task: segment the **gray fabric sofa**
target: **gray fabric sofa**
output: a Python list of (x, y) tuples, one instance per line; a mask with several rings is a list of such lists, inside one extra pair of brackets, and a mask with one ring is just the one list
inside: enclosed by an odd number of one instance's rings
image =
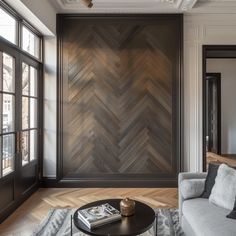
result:
[(236, 220), (226, 218), (226, 216), (229, 212), (229, 210), (221, 208), (209, 203), (208, 199), (199, 198), (199, 197), (188, 199), (184, 199), (181, 193), (180, 186), (182, 181), (186, 179), (206, 179), (206, 173), (180, 173), (178, 181), (179, 181), (179, 186), (178, 190), (179, 192), (179, 215), (181, 226), (186, 236), (236, 236)]

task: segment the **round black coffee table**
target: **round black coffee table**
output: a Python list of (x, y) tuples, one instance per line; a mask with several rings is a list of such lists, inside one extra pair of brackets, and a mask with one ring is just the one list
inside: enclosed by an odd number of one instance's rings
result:
[(108, 203), (118, 210), (120, 209), (120, 203), (121, 199), (106, 199), (108, 200), (103, 200), (90, 203), (83, 206), (76, 211), (73, 217), (74, 224), (78, 229), (84, 233), (89, 235), (102, 236), (132, 236), (144, 233), (152, 227), (156, 218), (154, 210), (146, 204), (136, 201), (135, 202), (135, 215), (127, 217), (122, 217), (121, 221), (112, 222), (114, 223), (109, 223), (98, 228), (90, 229), (83, 224), (78, 218), (78, 212), (79, 210), (103, 204)]

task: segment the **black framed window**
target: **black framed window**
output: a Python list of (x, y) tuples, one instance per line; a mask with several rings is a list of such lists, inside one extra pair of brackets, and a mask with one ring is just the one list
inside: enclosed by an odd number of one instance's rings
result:
[(7, 41), (15, 45), (18, 49), (23, 50), (26, 54), (27, 55), (28, 54), (39, 61), (42, 62), (42, 35), (30, 24), (17, 14), (14, 10), (10, 8), (7, 4), (0, 0), (0, 39), (2, 38)]
[(24, 25), (22, 26), (21, 35), (21, 46), (23, 50), (35, 57), (39, 59), (40, 59), (40, 47), (40, 41), (41, 43), (40, 37), (39, 37), (28, 28)]
[(36, 159), (37, 159), (37, 148), (38, 124), (38, 70), (32, 66), (24, 62), (22, 64), (22, 151), (22, 165), (25, 165)]
[(1, 164), (1, 174), (0, 176), (4, 176), (10, 173), (14, 170), (15, 146), (15, 121), (14, 123), (15, 117), (15, 58), (5, 53), (0, 51), (0, 107), (1, 115), (0, 126), (0, 130)]
[(25, 170), (28, 165), (34, 169), (33, 165), (38, 165), (39, 155), (39, 145), (42, 143), (40, 133), (42, 126), (41, 116), (42, 112), (42, 70), (43, 66), (42, 59), (42, 42), (43, 38), (41, 34), (6, 4), (0, 0), (0, 179), (12, 173), (17, 173), (17, 175)]

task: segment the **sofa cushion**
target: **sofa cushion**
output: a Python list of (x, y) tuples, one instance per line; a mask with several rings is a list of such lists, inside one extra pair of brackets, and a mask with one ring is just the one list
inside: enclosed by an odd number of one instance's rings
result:
[(232, 211), (227, 215), (228, 218), (235, 219), (236, 221), (236, 198), (235, 200), (234, 207)]
[(214, 204), (227, 209), (232, 210), (234, 206), (235, 199), (236, 193), (236, 170), (224, 164), (221, 164), (218, 170), (216, 179), (215, 180), (215, 184), (212, 189), (210, 197), (209, 196), (209, 201)]
[(205, 179), (186, 179), (182, 181), (181, 180), (180, 187), (180, 191), (184, 199), (188, 199), (195, 198), (199, 197), (202, 193), (204, 189), (205, 181)]
[(184, 201), (182, 211), (184, 216), (188, 222), (191, 226), (195, 234), (199, 236), (220, 236), (224, 235), (231, 236), (236, 236), (236, 227), (235, 220), (227, 218), (226, 219), (226, 215), (230, 212), (228, 210), (214, 205), (209, 203), (208, 199), (196, 198), (197, 199), (192, 199)]
[(220, 165), (219, 163), (209, 163), (207, 175), (205, 183), (205, 187), (203, 192), (201, 196), (203, 198), (209, 198), (210, 195), (213, 187), (215, 183), (215, 177), (216, 179), (218, 169)]

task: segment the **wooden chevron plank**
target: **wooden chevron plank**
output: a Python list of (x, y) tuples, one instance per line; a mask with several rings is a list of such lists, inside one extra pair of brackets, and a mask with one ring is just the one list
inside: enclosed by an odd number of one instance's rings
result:
[(174, 75), (178, 67), (177, 61), (179, 54), (176, 38), (178, 34), (175, 24), (169, 23), (142, 24), (138, 23), (129, 24), (123, 23), (95, 23), (91, 21), (84, 24), (78, 21), (72, 26), (64, 29), (64, 47), (67, 52), (64, 63), (68, 69), (66, 78), (67, 82), (65, 105), (69, 111), (64, 124), (66, 136), (64, 140), (64, 151), (63, 168), (64, 176), (87, 176), (113, 174), (118, 175), (127, 174), (175, 176), (178, 171), (175, 149), (175, 113), (174, 115), (176, 95), (175, 84), (177, 80)]
[(34, 194), (5, 221), (0, 226), (0, 235), (5, 236), (12, 236), (16, 235), (23, 236), (30, 236), (35, 227), (37, 226), (46, 215), (49, 210), (53, 208), (59, 208), (72, 207), (76, 208), (93, 201), (111, 198), (121, 198), (128, 197), (145, 203), (154, 208), (166, 208), (177, 207), (177, 189), (160, 189), (146, 188), (134, 189), (136, 188), (114, 189), (110, 188), (104, 189), (100, 188), (86, 189), (76, 189), (72, 188), (64, 189), (55, 189), (40, 189)]

